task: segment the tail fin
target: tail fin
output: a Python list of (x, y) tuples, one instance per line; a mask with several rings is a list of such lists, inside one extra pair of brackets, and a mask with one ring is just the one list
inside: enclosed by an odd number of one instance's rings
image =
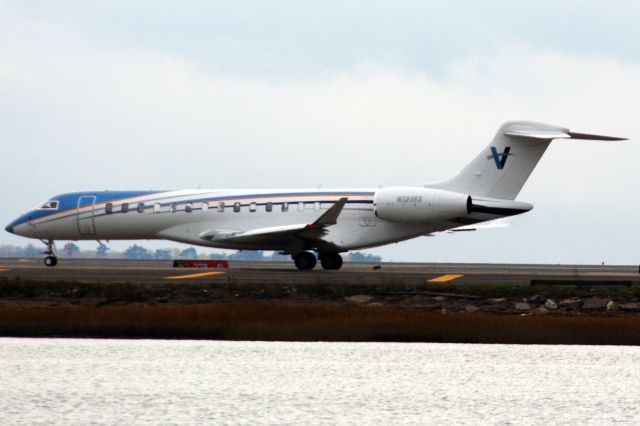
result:
[(526, 121), (512, 121), (502, 125), (489, 146), (484, 149), (478, 156), (453, 178), (447, 181), (427, 186), (473, 195), (514, 200), (553, 139), (581, 139), (614, 141), (626, 139), (622, 138), (571, 132), (569, 129), (541, 123)]

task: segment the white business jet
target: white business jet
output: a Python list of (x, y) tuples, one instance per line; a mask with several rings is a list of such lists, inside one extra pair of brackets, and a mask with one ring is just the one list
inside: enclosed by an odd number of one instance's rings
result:
[(291, 255), (298, 269), (307, 270), (315, 268), (318, 257), (324, 269), (339, 269), (342, 265), (341, 253), (351, 250), (374, 247), (448, 230), (469, 230), (481, 223), (527, 212), (533, 208), (531, 204), (514, 200), (552, 140), (556, 139), (625, 140), (621, 138), (572, 132), (566, 128), (528, 121), (514, 121), (503, 124), (491, 143), (476, 156), (458, 175), (444, 182), (422, 186), (388, 187), (377, 189), (309, 189), (133, 191), (97, 191), (66, 193), (52, 197), (7, 226), (6, 231), (25, 237), (41, 239), (46, 245), (44, 264), (51, 266), (58, 264), (53, 248), (53, 240), (99, 240), (165, 239), (183, 243), (228, 249), (251, 250), (272, 250)]

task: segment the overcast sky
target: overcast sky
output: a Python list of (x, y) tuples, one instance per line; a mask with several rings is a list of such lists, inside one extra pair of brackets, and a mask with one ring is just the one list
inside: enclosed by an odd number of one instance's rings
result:
[[(0, 192), (3, 200), (0, 217), (3, 226), (50, 195), (78, 190), (273, 187), (377, 187), (381, 185), (418, 185), (451, 177), (487, 145), (502, 121), (528, 119), (566, 126), (576, 131), (630, 137), (629, 142), (554, 141), (517, 199), (534, 203), (535, 209), (512, 222), (511, 227), (457, 235), (444, 234), (371, 250), (389, 260), (485, 262), (606, 263), (640, 263), (640, 198), (635, 188), (640, 176), (640, 2), (634, 1), (433, 1), (220, 2), (200, 1), (22, 1), (0, 3)], [(26, 244), (28, 240), (1, 232), (0, 244)]]

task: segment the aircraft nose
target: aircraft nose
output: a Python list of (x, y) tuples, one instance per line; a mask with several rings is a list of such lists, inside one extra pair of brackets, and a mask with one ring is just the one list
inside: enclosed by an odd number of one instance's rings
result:
[(20, 222), (20, 218), (19, 218), (9, 223), (5, 228), (5, 230), (10, 233), (15, 234), (17, 235), (15, 231), (16, 225), (18, 225)]
[(29, 231), (26, 227), (25, 223), (33, 218), (30, 214), (26, 214), (19, 217), (10, 223), (4, 228), (8, 232), (16, 235), (29, 237)]

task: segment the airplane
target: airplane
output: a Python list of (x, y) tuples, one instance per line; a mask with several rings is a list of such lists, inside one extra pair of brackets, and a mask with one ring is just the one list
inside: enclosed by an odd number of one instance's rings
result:
[(53, 240), (108, 240), (163, 239), (200, 246), (244, 250), (273, 250), (291, 256), (298, 270), (312, 270), (319, 259), (323, 269), (338, 270), (343, 264), (341, 253), (393, 243), (445, 231), (463, 231), (476, 229), (480, 223), (525, 213), (533, 208), (532, 204), (514, 200), (553, 139), (572, 139), (614, 141), (627, 140), (622, 138), (574, 132), (566, 128), (530, 121), (511, 121), (502, 125), (489, 145), (453, 178), (439, 183), (425, 185), (355, 189), (272, 189), (125, 191), (86, 191), (60, 194), (52, 197), (10, 223), (5, 231), (21, 236), (40, 239), (46, 244), (44, 264), (48, 266), (56, 266)]

